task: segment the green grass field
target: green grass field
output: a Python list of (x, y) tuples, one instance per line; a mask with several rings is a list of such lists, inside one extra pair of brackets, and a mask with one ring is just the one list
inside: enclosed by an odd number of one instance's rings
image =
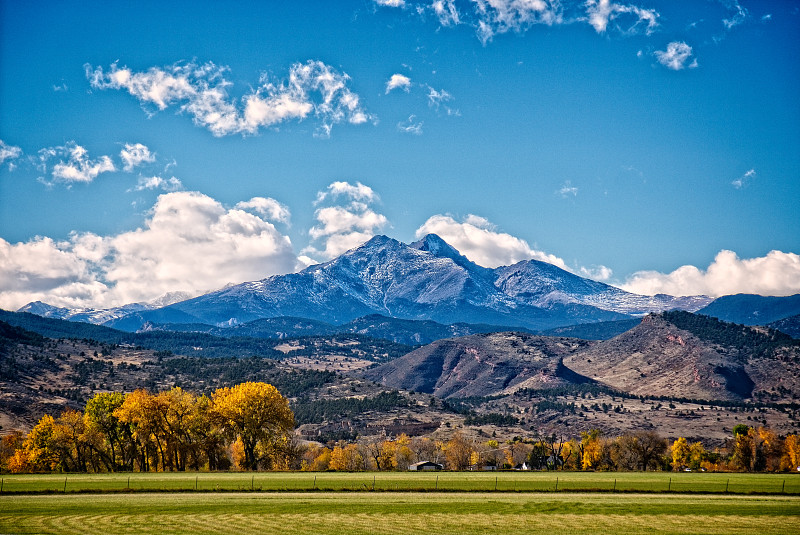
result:
[(607, 533), (656, 534), (667, 533), (734, 534), (757, 533), (764, 535), (800, 532), (800, 498), (793, 496), (573, 493), (487, 493), (387, 492), (386, 493), (317, 492), (176, 493), (19, 495), (0, 496), (0, 533), (109, 534), (116, 533), (213, 534), (276, 533), (319, 534), (399, 534), (422, 533), (459, 534), (485, 533), (495, 535), (518, 533)]
[(48, 493), (174, 491), (373, 491), (534, 492), (564, 491), (601, 492), (665, 492), (749, 494), (754, 493), (800, 495), (800, 474), (680, 473), (656, 472), (639, 473), (577, 472), (419, 472), (373, 472), (351, 473), (327, 472), (321, 473), (305, 472), (233, 473), (165, 473), (6, 475), (0, 481), (0, 494), (27, 493)]

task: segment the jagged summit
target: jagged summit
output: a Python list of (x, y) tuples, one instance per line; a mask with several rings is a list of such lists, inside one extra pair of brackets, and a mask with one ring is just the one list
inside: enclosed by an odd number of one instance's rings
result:
[(464, 258), (459, 252), (440, 237), (437, 235), (432, 233), (425, 236), (418, 241), (410, 244), (409, 247), (423, 251), (427, 251), (439, 257), (460, 258)]

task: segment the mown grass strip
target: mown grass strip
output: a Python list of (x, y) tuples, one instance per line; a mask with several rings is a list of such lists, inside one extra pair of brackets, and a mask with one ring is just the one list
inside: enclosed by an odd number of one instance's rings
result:
[(467, 494), (439, 493), (378, 493), (362, 494), (318, 492), (314, 493), (160, 494), (142, 494), (134, 496), (102, 495), (87, 497), (78, 495), (0, 496), (0, 532), (72, 534), (146, 533), (189, 534), (203, 533), (236, 534), (247, 532), (338, 533), (386, 533), (397, 534), (431, 532), (450, 534), (477, 533), (671, 533), (732, 534), (757, 532), (761, 535), (797, 532), (800, 528), (800, 498), (783, 496), (667, 495), (546, 493), (516, 494), (475, 493)]

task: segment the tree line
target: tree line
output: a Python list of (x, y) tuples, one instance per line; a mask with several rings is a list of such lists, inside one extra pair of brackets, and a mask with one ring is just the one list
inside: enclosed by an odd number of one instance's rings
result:
[[(382, 436), (299, 445), (294, 438), (295, 417), (285, 397), (272, 385), (261, 382), (244, 382), (231, 387), (218, 388), (209, 395), (197, 395), (177, 387), (154, 394), (142, 389), (125, 394), (117, 392), (98, 393), (87, 402), (83, 411), (67, 410), (57, 417), (45, 415), (27, 435), (17, 432), (0, 439), (0, 470), (14, 472), (80, 472), (226, 470), (405, 470), (416, 461), (432, 461), (452, 470), (478, 469), (587, 470), (625, 471), (629, 470), (794, 471), (800, 466), (800, 434), (781, 437), (766, 427), (735, 426), (725, 447), (709, 450), (700, 442), (680, 437), (671, 442), (651, 429), (607, 437), (597, 428), (570, 439), (556, 434), (483, 441), (456, 430), (447, 440), (427, 437)], [(396, 393), (383, 394), (385, 403), (397, 403)], [(337, 410), (345, 412), (353, 407), (337, 406)]]
[(558, 436), (516, 437), (502, 442), (493, 438), (485, 442), (469, 438), (460, 431), (454, 432), (449, 440), (437, 440), (426, 437), (410, 437), (404, 434), (392, 439), (370, 437), (351, 442), (341, 441), (334, 444), (310, 446), (300, 451), (300, 466), (302, 470), (322, 471), (327, 470), (407, 470), (412, 463), (423, 460), (436, 462), (451, 470), (476, 470), (497, 469), (628, 471), (666, 470), (681, 471), (695, 470), (722, 471), (780, 471), (797, 470), (800, 465), (800, 435), (790, 435), (782, 439), (766, 427), (755, 428), (742, 425), (734, 428), (734, 434), (726, 447), (710, 451), (700, 442), (690, 442), (682, 437), (670, 442), (654, 431), (639, 431), (608, 438), (598, 429), (581, 433), (580, 437), (568, 440)]

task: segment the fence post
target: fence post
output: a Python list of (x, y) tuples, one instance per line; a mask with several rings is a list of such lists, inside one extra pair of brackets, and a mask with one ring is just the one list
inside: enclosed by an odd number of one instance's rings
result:
[(199, 490), (198, 489), (198, 476), (196, 476), (195, 485), (195, 491)]
[(785, 487), (785, 478), (782, 483), (782, 486), (781, 493), (784, 493)]
[(372, 491), (376, 490), (375, 489), (375, 485), (376, 477), (377, 476), (373, 475), (373, 480)]
[(555, 491), (558, 491), (558, 476), (556, 479)]
[(496, 476), (495, 489), (493, 490), (497, 491), (498, 481), (498, 476)]
[(67, 477), (65, 477), (64, 488), (64, 493), (66, 493), (67, 479)]
[(130, 476), (128, 476), (127, 483), (127, 489), (130, 489)]
[(251, 478), (251, 491), (254, 490), (254, 474)]
[(438, 490), (438, 474), (436, 477), (436, 484), (435, 489)]
[(615, 492), (616, 490), (616, 485), (617, 481), (618, 480), (614, 479), (614, 486), (612, 492)]
[(315, 490), (316, 488), (316, 483), (317, 475), (315, 475), (314, 478), (313, 487), (312, 485), (312, 490)]

